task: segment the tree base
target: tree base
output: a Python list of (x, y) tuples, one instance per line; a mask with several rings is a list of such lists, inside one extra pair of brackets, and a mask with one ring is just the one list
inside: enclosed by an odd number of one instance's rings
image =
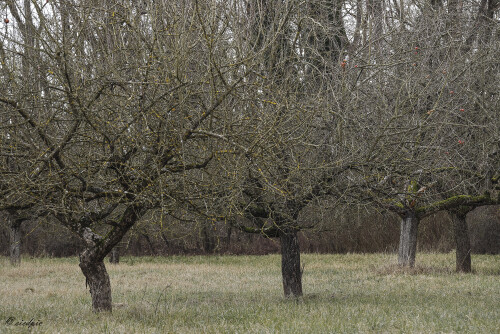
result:
[(21, 239), (21, 223), (19, 223), (14, 221), (11, 223), (10, 230), (10, 261), (11, 265), (15, 266), (19, 266), (21, 261), (20, 253)]
[(466, 214), (456, 213), (452, 212), (452, 216), (453, 224), (456, 246), (456, 271), (458, 272), (471, 273), (471, 248), (470, 241), (466, 219)]
[(112, 301), (110, 280), (103, 261), (95, 260), (82, 255), (80, 258), (80, 263), (79, 265), (86, 279), (86, 285), (89, 286), (92, 299), (92, 305), (94, 312), (112, 312)]
[(398, 255), (398, 265), (404, 267), (414, 267), (416, 258), (417, 238), (419, 220), (416, 215), (412, 212), (408, 212), (406, 216), (402, 219), (401, 226), (401, 230), (399, 246)]
[(282, 259), (282, 272), (284, 295), (286, 297), (299, 297), (303, 295), (302, 288), (302, 273), (300, 265), (300, 249), (298, 241), (297, 230), (288, 229), (280, 232), (281, 253)]

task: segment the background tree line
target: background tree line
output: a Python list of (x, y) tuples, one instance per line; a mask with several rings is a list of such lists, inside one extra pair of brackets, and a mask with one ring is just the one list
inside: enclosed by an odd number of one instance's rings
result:
[[(251, 254), (260, 255), (280, 252), (279, 243), (274, 239), (243, 232), (222, 222), (214, 224), (201, 224), (197, 222), (180, 225), (173, 221), (171, 225), (166, 225), (163, 229), (156, 224), (139, 225), (128, 233), (118, 246), (120, 255), (135, 256), (154, 256), (212, 254)], [(399, 220), (396, 216), (362, 212), (331, 214), (323, 213), (316, 218), (314, 211), (309, 214), (308, 219), (320, 221), (325, 219), (323, 230), (311, 229), (302, 231), (299, 235), (299, 241), (302, 251), (312, 253), (350, 253), (393, 252), (397, 250), (399, 241)], [(70, 232), (56, 224), (45, 221), (26, 221), (21, 227), (21, 255), (37, 257), (56, 257), (77, 256), (84, 246)], [(500, 254), (498, 211), (497, 207), (481, 207), (469, 215), (467, 219), (470, 236), (472, 254)], [(440, 213), (423, 220), (419, 230), (418, 249), (427, 252), (449, 252), (455, 249), (452, 220), (446, 213)], [(10, 229), (5, 224), (0, 227), (0, 255), (10, 256)]]
[[(399, 265), (414, 267), (420, 221), (445, 211), (451, 218), (457, 253), (457, 270), (471, 271), (470, 240), (465, 216), (479, 206), (499, 205), (500, 152), (499, 87), (500, 82), (498, 0), (466, 1), (343, 1), (339, 0), (283, 1), (254, 0), (242, 1), (98, 1), (1, 1), (4, 18), (0, 43), (0, 151), (0, 208), (5, 226), (10, 229), (12, 262), (17, 264), (23, 223), (62, 236), (60, 226), (70, 231), (80, 257), (80, 267), (89, 286), (94, 310), (111, 310), (111, 287), (103, 260), (112, 250), (141, 235), (153, 254), (160, 238), (164, 248), (216, 250), (222, 233), (230, 250), (233, 231), (237, 239), (247, 232), (280, 241), (284, 295), (302, 295), (300, 250), (315, 233), (325, 238), (327, 246), (338, 234), (347, 233), (336, 250), (361, 250), (363, 235), (389, 242), (385, 249), (392, 249), (396, 234)], [(391, 231), (376, 238), (369, 231), (374, 227)], [(192, 246), (180, 246), (184, 240), (199, 240)], [(391, 223), (398, 216), (400, 228)], [(428, 240), (437, 236), (428, 230)], [(353, 247), (346, 240), (358, 240)]]

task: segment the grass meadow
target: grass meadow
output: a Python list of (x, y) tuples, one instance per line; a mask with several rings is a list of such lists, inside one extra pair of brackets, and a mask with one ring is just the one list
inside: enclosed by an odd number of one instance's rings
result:
[[(403, 271), (396, 266), (396, 254), (357, 254), (335, 255), (306, 254), (302, 256), (304, 297), (297, 299), (285, 299), (282, 295), (279, 255), (249, 256), (123, 257), (118, 265), (107, 265), (112, 285), (114, 310), (112, 314), (94, 314), (91, 309), (91, 300), (76, 258), (23, 258), (21, 267), (10, 267), (8, 258), (0, 257), (0, 333), (281, 333), (500, 333), (500, 255), (473, 255), (474, 274), (454, 274), (454, 253), (444, 254), (418, 254), (416, 269)], [(34, 326), (16, 325), (19, 321), (29, 322), (32, 318)]]

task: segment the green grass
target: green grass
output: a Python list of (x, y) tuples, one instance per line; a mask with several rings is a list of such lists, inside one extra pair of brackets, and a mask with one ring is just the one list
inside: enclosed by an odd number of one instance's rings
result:
[(90, 297), (76, 259), (24, 259), (21, 267), (11, 268), (6, 257), (0, 258), (0, 333), (26, 333), (31, 331), (25, 326), (6, 325), (8, 317), (26, 320), (42, 321), (41, 325), (31, 328), (32, 332), (53, 333), (392, 333), (500, 333), (500, 256), (473, 256), (474, 274), (457, 274), (453, 272), (454, 254), (418, 254), (418, 268), (404, 272), (395, 266), (396, 256), (391, 254), (371, 254), (323, 255), (307, 254), (302, 257), (305, 268), (303, 280), (305, 296), (299, 299), (286, 299), (281, 296), (280, 256), (215, 256), (122, 258), (120, 265), (107, 265), (112, 284), (114, 309), (112, 314), (92, 314)]

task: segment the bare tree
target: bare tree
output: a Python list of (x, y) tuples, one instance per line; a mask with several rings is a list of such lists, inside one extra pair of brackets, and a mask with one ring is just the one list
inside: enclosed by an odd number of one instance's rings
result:
[[(13, 73), (18, 70), (23, 77), (33, 79), (19, 82), (21, 94), (25, 97), (26, 104), (33, 105), (37, 92), (42, 90), (47, 91), (47, 81), (45, 75), (40, 73), (35, 65), (41, 57), (38, 47), (41, 43), (37, 38), (37, 30), (35, 24), (35, 17), (29, 0), (22, 1), (5, 1), (3, 5), (5, 10), (8, 14), (4, 21), (5, 27), (4, 37), (0, 45), (0, 57), (2, 61), (2, 76), (7, 80), (14, 81)], [(19, 180), (18, 176), (24, 172), (25, 160), (34, 151), (28, 152), (32, 148), (23, 141), (29, 138), (29, 132), (35, 130), (29, 121), (32, 116), (29, 112), (24, 111), (14, 116), (4, 112), (1, 118), (5, 126), (2, 138), (1, 155), (3, 166), (2, 174), (4, 178), (0, 181), (0, 188), (5, 198), (0, 207), (5, 210), (6, 216), (10, 222), (11, 235), (10, 244), (10, 260), (13, 265), (20, 265), (21, 231), (22, 222), (30, 218), (26, 211), (34, 205), (33, 200), (16, 194), (15, 185)], [(10, 86), (5, 86), (0, 101), (12, 107), (16, 107), (15, 102), (5, 98), (11, 93)], [(25, 56), (19, 57), (12, 57), (7, 51), (12, 49)], [(17, 128), (15, 124), (28, 121), (28, 126), (21, 129)], [(44, 131), (38, 130), (39, 135)], [(49, 138), (44, 136), (47, 143)]]
[(434, 212), (463, 207), (473, 207), (499, 203), (493, 184), (499, 169), (497, 157), (499, 128), (494, 115), (498, 107), (498, 95), (493, 91), (498, 81), (498, 67), (492, 60), (496, 51), (496, 42), (468, 47), (464, 37), (472, 34), (474, 7), (464, 7), (462, 2), (450, 2), (444, 8), (440, 2), (408, 4), (394, 7), (395, 11), (411, 13), (404, 21), (390, 21), (384, 28), (384, 59), (380, 58), (380, 53), (360, 53), (358, 59), (353, 59), (362, 70), (359, 82), (369, 84), (362, 89), (364, 97), (372, 106), (367, 106), (366, 102), (359, 102), (366, 112), (360, 115), (359, 123), (366, 124), (365, 134), (368, 151), (358, 178), (366, 187), (362, 198), (369, 199), (401, 216), (401, 237), (399, 251), (399, 264), (405, 266), (414, 266), (415, 259), (418, 224), (421, 218)]
[[(104, 260), (132, 227), (168, 216), (184, 221), (232, 219), (240, 229), (280, 238), (284, 295), (302, 295), (300, 252), (297, 232), (306, 227), (300, 221), (300, 213), (320, 200), (373, 205), (395, 212), (401, 217), (400, 265), (414, 266), (419, 219), (440, 210), (453, 211), (457, 225), (457, 263), (467, 263), (463, 218), (472, 207), (498, 203), (500, 125), (497, 118), (499, 75), (498, 0), (476, 2), (458, 1), (275, 1), (263, 0), (235, 1), (183, 0), (179, 1), (73, 0), (40, 3), (26, 0), (1, 2), (12, 19), (0, 33), (0, 114), (1, 122), (0, 210), (8, 212), (13, 223), (42, 216), (53, 216), (85, 243), (79, 264), (90, 288), (94, 311), (112, 311), (111, 288)], [(13, 234), (14, 245), (19, 245), (17, 232)]]
[[(198, 171), (217, 164), (217, 152), (231, 149), (248, 154), (252, 150), (244, 150), (245, 141), (235, 135), (245, 127), (246, 119), (240, 117), (235, 103), (239, 100), (249, 74), (258, 66), (259, 48), (240, 50), (230, 44), (229, 23), (231, 5), (207, 1), (158, 2), (137, 8), (135, 2), (119, 1), (66, 1), (41, 6), (36, 3), (31, 4), (37, 13), (39, 49), (41, 55), (34, 67), (39, 71), (47, 70), (48, 93), (41, 89), (33, 91), (34, 99), (29, 99), (13, 82), (21, 82), (25, 76), (19, 71), (13, 71), (5, 79), (8, 90), (2, 99), (9, 116), (25, 119), (26, 124), (15, 124), (13, 128), (31, 127), (43, 141), (28, 136), (29, 143), (35, 147), (28, 157), (19, 188), (20, 196), (43, 198), (37, 205), (39, 214), (51, 214), (84, 241), (86, 247), (80, 256), (80, 267), (89, 285), (94, 311), (110, 311), (112, 307), (110, 282), (103, 260), (129, 230), (151, 210), (172, 212), (179, 206), (193, 207), (205, 196), (207, 185)], [(13, 44), (5, 47), (6, 60), (13, 63), (16, 56), (29, 63), (32, 59), (25, 53), (15, 51), (14, 46), (22, 43), (15, 34), (10, 34)]]
[(271, 135), (266, 143), (262, 143), (258, 154), (248, 157), (248, 164), (240, 174), (235, 187), (237, 193), (234, 211), (247, 219), (236, 225), (245, 232), (262, 234), (266, 236), (279, 238), (281, 247), (283, 288), (285, 297), (303, 295), (298, 231), (308, 227), (298, 221), (303, 209), (313, 204), (317, 198), (341, 194), (339, 178), (341, 173), (350, 167), (350, 153), (340, 158), (344, 154), (350, 151), (352, 142), (342, 140), (342, 116), (344, 111), (336, 108), (338, 103), (337, 90), (346, 87), (331, 81), (343, 76), (345, 70), (339, 61), (347, 43), (341, 15), (342, 2), (314, 1), (307, 3), (291, 1), (276, 2), (266, 1), (255, 1), (248, 4), (248, 19), (251, 24), (254, 38), (250, 45), (262, 45), (266, 47), (263, 53), (262, 66), (253, 81), (258, 88), (252, 97), (253, 103), (246, 110), (251, 117), (256, 115), (253, 128), (260, 128), (273, 123)]

